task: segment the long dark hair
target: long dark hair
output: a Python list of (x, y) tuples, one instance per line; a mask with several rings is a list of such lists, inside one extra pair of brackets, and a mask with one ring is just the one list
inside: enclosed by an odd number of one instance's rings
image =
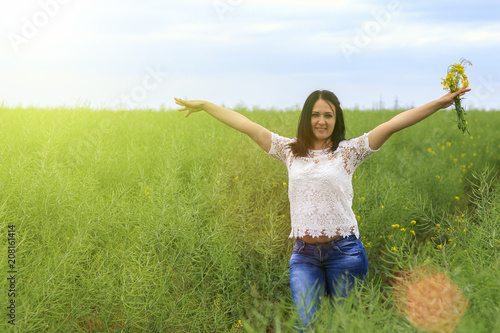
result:
[(345, 126), (342, 108), (337, 97), (333, 92), (326, 90), (316, 90), (309, 95), (304, 104), (298, 126), (296, 141), (291, 143), (290, 147), (294, 155), (304, 157), (308, 156), (309, 149), (312, 149), (312, 144), (314, 136), (311, 124), (312, 110), (315, 103), (320, 99), (322, 99), (334, 105), (336, 118), (334, 129), (330, 137), (329, 138), (332, 143), (330, 149), (333, 153), (338, 147), (339, 143), (345, 139)]

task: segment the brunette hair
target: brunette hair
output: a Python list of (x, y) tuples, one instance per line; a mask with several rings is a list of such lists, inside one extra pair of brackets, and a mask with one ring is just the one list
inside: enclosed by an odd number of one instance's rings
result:
[(315, 103), (320, 99), (322, 99), (333, 105), (335, 109), (334, 111), (336, 119), (334, 129), (330, 137), (329, 138), (332, 143), (330, 149), (332, 152), (336, 150), (341, 141), (345, 140), (345, 126), (342, 108), (337, 97), (333, 92), (326, 90), (316, 90), (309, 95), (304, 104), (301, 114), (297, 132), (296, 141), (289, 145), (294, 155), (304, 157), (308, 156), (309, 149), (312, 149), (312, 143), (314, 136), (311, 124), (312, 110)]

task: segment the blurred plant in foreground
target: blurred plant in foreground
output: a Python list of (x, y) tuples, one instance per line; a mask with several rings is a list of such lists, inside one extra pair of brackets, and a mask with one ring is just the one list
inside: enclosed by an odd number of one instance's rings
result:
[(446, 273), (438, 273), (435, 269), (427, 267), (421, 267), (412, 271), (402, 274), (397, 278), (394, 291), (396, 303), (398, 308), (407, 318), (413, 327), (437, 333), (451, 333), (454, 329), (466, 311), (470, 304), (468, 300), (455, 283), (450, 279)]

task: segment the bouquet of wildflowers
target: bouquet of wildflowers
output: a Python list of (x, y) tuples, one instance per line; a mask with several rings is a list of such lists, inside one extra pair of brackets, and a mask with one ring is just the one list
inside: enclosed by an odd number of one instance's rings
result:
[[(448, 67), (448, 72), (446, 78), (441, 78), (442, 80), (443, 89), (448, 91), (452, 93), (464, 87), (468, 87), (469, 85), (468, 79), (464, 72), (464, 68), (468, 65), (472, 66), (471, 62), (465, 59), (461, 59), (460, 63), (455, 63)], [(466, 132), (470, 134), (467, 127), (467, 122), (465, 119), (466, 112), (465, 111), (461, 104), (461, 100), (460, 96), (455, 96), (454, 101), (455, 111), (457, 112), (458, 120), (458, 128), (465, 134)]]

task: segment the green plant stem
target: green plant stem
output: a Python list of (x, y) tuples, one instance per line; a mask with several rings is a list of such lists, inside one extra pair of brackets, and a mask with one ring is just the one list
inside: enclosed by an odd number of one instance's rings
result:
[(465, 119), (465, 117), (466, 113), (464, 109), (461, 105), (461, 100), (458, 96), (454, 98), (455, 111), (457, 112), (458, 122), (458, 127), (464, 134), (466, 133), (470, 135), (470, 134), (467, 127), (467, 123)]

